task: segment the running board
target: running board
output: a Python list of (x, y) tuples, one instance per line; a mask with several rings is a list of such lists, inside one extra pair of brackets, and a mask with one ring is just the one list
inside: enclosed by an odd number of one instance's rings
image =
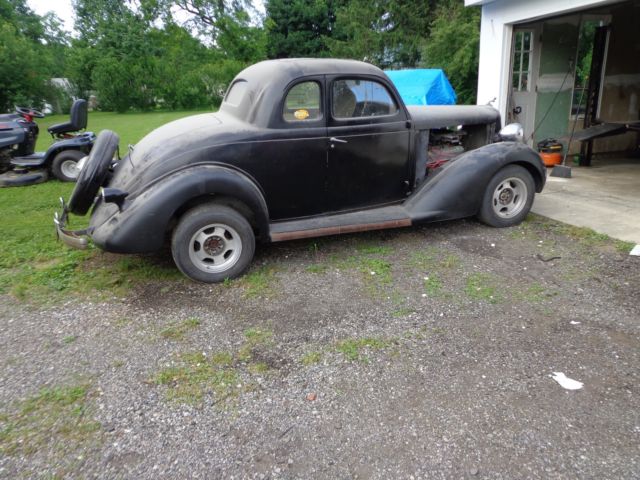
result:
[(368, 210), (288, 221), (270, 223), (270, 241), (275, 242), (331, 235), (412, 226), (412, 221), (406, 210), (401, 206), (388, 206)]

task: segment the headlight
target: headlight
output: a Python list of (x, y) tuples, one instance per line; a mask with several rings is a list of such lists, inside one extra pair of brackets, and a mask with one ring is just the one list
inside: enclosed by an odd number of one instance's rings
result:
[(524, 131), (522, 125), (518, 123), (511, 123), (502, 128), (499, 133), (501, 140), (506, 141), (515, 141), (524, 142)]

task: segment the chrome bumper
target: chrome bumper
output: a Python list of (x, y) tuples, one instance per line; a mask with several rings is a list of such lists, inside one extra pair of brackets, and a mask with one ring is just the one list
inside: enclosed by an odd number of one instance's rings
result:
[(78, 249), (86, 249), (88, 245), (88, 229), (78, 230), (74, 231), (65, 229), (66, 224), (67, 222), (68, 212), (63, 198), (60, 198), (62, 208), (62, 212), (59, 216), (58, 212), (54, 212), (54, 224), (55, 226), (57, 239), (62, 241), (65, 244), (70, 247)]

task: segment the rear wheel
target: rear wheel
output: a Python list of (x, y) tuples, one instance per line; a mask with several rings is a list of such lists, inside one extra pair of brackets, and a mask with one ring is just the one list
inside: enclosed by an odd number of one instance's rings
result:
[(77, 150), (64, 150), (56, 155), (51, 165), (51, 170), (54, 176), (61, 181), (66, 182), (74, 182), (77, 180), (79, 173), (78, 163), (86, 154)]
[(507, 227), (519, 224), (529, 212), (533, 202), (535, 191), (534, 181), (530, 173), (524, 168), (517, 165), (510, 165), (503, 168), (496, 173), (487, 186), (478, 217), (482, 222), (495, 227)]
[(209, 203), (192, 209), (181, 218), (172, 236), (172, 253), (175, 263), (182, 273), (194, 280), (206, 283), (215, 283), (240, 276), (246, 269), (252, 260), (255, 249), (255, 237), (251, 226), (244, 216), (235, 210), (227, 206)]

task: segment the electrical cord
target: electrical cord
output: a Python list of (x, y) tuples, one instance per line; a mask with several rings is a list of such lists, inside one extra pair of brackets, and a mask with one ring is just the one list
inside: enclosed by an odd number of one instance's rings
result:
[(533, 139), (535, 134), (546, 118), (550, 112), (554, 105), (556, 101), (558, 96), (563, 89), (565, 83), (569, 75), (573, 69), (571, 63), (570, 64), (569, 69), (565, 75), (562, 82), (560, 88), (556, 92), (552, 101), (547, 110), (542, 118), (535, 127), (528, 140), (529, 142)]

